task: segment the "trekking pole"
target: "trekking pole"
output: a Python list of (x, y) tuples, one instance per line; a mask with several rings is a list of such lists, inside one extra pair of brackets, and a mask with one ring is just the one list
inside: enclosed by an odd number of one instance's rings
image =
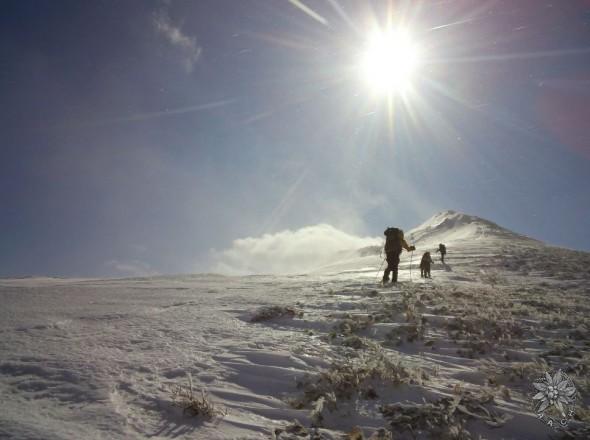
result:
[(412, 249), (411, 253), (410, 264), (410, 280), (412, 283), (412, 264), (413, 252), (414, 252)]
[(381, 264), (377, 273), (377, 275), (375, 283), (377, 283), (379, 278), (379, 274), (382, 268), (385, 261), (385, 259), (383, 259)]
[[(385, 259), (384, 257), (379, 268), (376, 279), (375, 283), (377, 283), (379, 278), (379, 274), (382, 268), (385, 261)], [(379, 257), (382, 258), (383, 254), (384, 241), (382, 241)]]

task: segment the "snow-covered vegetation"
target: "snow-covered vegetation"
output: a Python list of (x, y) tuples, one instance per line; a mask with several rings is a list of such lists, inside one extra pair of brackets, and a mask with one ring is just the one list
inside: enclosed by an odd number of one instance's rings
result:
[[(122, 439), (145, 438), (228, 439), (480, 439), (590, 438), (590, 378), (590, 254), (551, 247), (478, 218), (445, 211), (405, 235), (421, 252), (429, 250), (435, 258), (431, 279), (420, 279), (415, 254), (410, 272), (410, 254), (403, 253), (398, 286), (376, 286), (381, 261), (378, 248), (365, 247), (354, 256), (348, 254), (309, 274), (285, 276), (245, 276), (195, 275), (108, 280), (30, 278), (0, 280), (0, 392), (0, 437), (12, 439)], [(565, 431), (554, 431), (537, 419), (532, 410), (533, 381), (547, 371), (562, 369), (572, 379), (578, 391), (577, 411)], [(439, 242), (447, 243), (446, 265), (441, 264), (434, 252)]]

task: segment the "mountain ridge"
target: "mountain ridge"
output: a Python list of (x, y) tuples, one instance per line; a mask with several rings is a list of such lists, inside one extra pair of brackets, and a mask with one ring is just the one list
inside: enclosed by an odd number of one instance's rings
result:
[[(481, 217), (450, 209), (447, 209), (436, 213), (423, 222), (404, 233), (407, 243), (416, 245), (420, 248), (427, 248), (436, 249), (439, 243), (448, 244), (494, 242), (499, 247), (516, 243), (528, 246), (550, 246), (540, 240), (515, 232), (496, 223)], [(379, 255), (382, 251), (383, 245), (374, 245), (357, 249), (356, 254), (361, 257), (373, 255)]]
[(445, 210), (435, 214), (420, 225), (408, 231), (405, 235), (407, 240), (417, 243), (446, 242), (465, 241), (489, 239), (516, 240), (529, 243), (544, 244), (542, 241), (520, 234), (501, 226), (496, 223), (481, 217), (453, 210)]

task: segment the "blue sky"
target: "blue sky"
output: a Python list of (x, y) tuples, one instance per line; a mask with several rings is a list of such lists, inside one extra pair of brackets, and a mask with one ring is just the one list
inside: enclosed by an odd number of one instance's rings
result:
[[(0, 17), (0, 94), (3, 104), (0, 109), (0, 276), (32, 275), (95, 276), (203, 271), (210, 269), (214, 252), (232, 247), (233, 240), (325, 223), (353, 236), (380, 236), (385, 226), (413, 227), (442, 209), (453, 209), (484, 217), (511, 229), (557, 245), (590, 251), (590, 19), (590, 1), (385, 1), (305, 0), (125, 1), (18, 1), (3, 1)], [(408, 25), (424, 51), (424, 62), (412, 82), (412, 93), (404, 98), (373, 95), (358, 74), (358, 59), (372, 26), (391, 23)]]

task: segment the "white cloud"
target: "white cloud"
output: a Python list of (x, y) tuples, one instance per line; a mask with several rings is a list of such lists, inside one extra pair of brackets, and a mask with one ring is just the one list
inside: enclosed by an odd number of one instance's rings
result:
[(180, 27), (174, 24), (166, 11), (163, 10), (154, 16), (154, 26), (157, 32), (165, 38), (168, 42), (179, 50), (183, 56), (183, 63), (185, 68), (188, 73), (191, 73), (202, 52), (202, 48), (198, 45), (195, 37), (191, 37), (183, 33)]
[(302, 273), (316, 268), (333, 260), (338, 252), (349, 250), (354, 250), (367, 246), (380, 244), (379, 238), (361, 237), (349, 234), (327, 224), (304, 227), (295, 231), (287, 230), (254, 238), (250, 237), (235, 240), (231, 248), (220, 252), (213, 251), (215, 262), (213, 268), (214, 272), (234, 274), (270, 273)]
[(149, 264), (141, 261), (135, 260), (122, 261), (116, 260), (111, 260), (106, 262), (105, 261), (105, 266), (115, 270), (118, 275), (125, 276), (151, 276), (158, 275), (157, 271), (153, 270)]

